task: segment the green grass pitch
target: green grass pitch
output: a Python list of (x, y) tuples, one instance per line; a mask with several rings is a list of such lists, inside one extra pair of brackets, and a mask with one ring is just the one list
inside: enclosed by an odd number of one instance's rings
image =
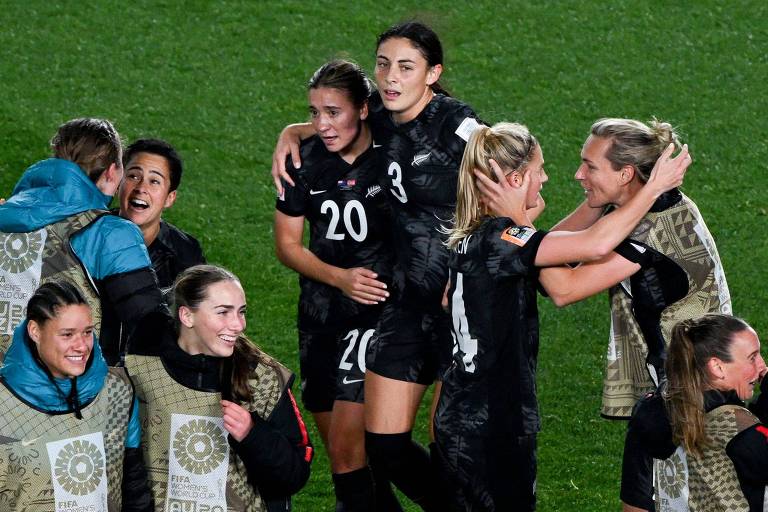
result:
[[(394, 22), (415, 16), (434, 25), (446, 48), (445, 84), (454, 95), (472, 105), (486, 122), (506, 120), (526, 123), (542, 142), (550, 180), (543, 192), (549, 206), (538, 225), (548, 228), (580, 202), (581, 190), (572, 180), (591, 121), (604, 116), (665, 119), (680, 127), (695, 159), (683, 189), (696, 201), (717, 241), (734, 301), (734, 311), (768, 334), (768, 316), (765, 312), (767, 175), (768, 3), (757, 1), (614, 2), (494, 1), (378, 2), (367, 0), (345, 4), (327, 1), (56, 2), (29, 0), (2, 2), (0, 24), (0, 196), (7, 196), (24, 168), (47, 155), (47, 141), (61, 122), (80, 115), (110, 118), (127, 141), (143, 135), (167, 138), (181, 150), (187, 169), (176, 205), (166, 218), (199, 237), (210, 260), (228, 267), (241, 276), (249, 301), (248, 332), (260, 345), (294, 369), (298, 368), (295, 325), (296, 277), (274, 258), (271, 222), (275, 195), (268, 172), (274, 140), (284, 124), (306, 118), (305, 81), (327, 59), (342, 55), (372, 69), (375, 35)], [(617, 510), (620, 457), (624, 426), (598, 418), (603, 359), (608, 335), (608, 304), (603, 295), (559, 311), (542, 298), (539, 385), (543, 430), (539, 439), (539, 510)], [(318, 451), (310, 482), (294, 501), (298, 512), (334, 509), (327, 460), (315, 434)], [(425, 440), (423, 415), (417, 436)]]

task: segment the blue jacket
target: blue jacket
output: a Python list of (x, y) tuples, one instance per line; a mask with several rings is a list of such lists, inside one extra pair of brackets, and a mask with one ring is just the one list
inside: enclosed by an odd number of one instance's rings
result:
[[(25, 320), (15, 329), (12, 343), (0, 368), (0, 377), (13, 392), (23, 400), (40, 410), (52, 413), (73, 412), (66, 399), (71, 389), (72, 383), (69, 378), (55, 378), (51, 379), (35, 359), (29, 347), (27, 337), (27, 321)], [(83, 406), (91, 402), (103, 388), (108, 369), (95, 336), (90, 364), (82, 375), (76, 377), (77, 383), (78, 399)], [(126, 448), (139, 448), (141, 435), (138, 413), (138, 403), (135, 397), (125, 443)]]
[[(38, 162), (25, 171), (6, 203), (0, 206), (0, 231), (8, 233), (24, 233), (34, 231), (78, 213), (92, 209), (106, 209), (112, 197), (102, 194), (81, 168), (71, 161), (53, 158)], [(139, 228), (129, 221), (113, 215), (104, 215), (76, 235), (71, 241), (74, 252), (83, 263), (93, 279), (100, 280), (112, 275), (152, 266)]]

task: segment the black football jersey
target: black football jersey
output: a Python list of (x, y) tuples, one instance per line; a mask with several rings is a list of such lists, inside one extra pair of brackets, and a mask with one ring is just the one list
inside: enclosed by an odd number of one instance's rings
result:
[(399, 268), (405, 273), (405, 294), (421, 303), (438, 305), (446, 284), (448, 252), (442, 245), (446, 237), (441, 231), (441, 226), (449, 226), (454, 213), (457, 189), (458, 171), (466, 143), (473, 130), (479, 126), (475, 113), (470, 107), (453, 98), (437, 94), (414, 120), (398, 125), (394, 123), (389, 112), (384, 109), (378, 94), (371, 99), (369, 122), (373, 132), (374, 147), (381, 146), (384, 151), (381, 183), (392, 205), (395, 250)]
[(524, 435), (538, 432), (540, 425), (536, 395), (536, 371), (539, 342), (538, 315), (536, 297), (538, 270), (534, 262), (540, 243), (546, 232), (516, 226), (509, 218), (488, 218), (469, 236), (450, 252), (450, 278), (449, 303), (454, 341), (454, 361), (445, 376), (436, 421), (443, 432), (474, 432), (480, 435), (497, 435), (501, 434)]
[[(276, 201), (276, 209), (287, 215), (305, 217), (310, 225), (309, 250), (325, 263), (342, 268), (364, 267), (377, 272), (379, 280), (389, 283), (391, 279), (393, 260), (390, 207), (385, 192), (377, 180), (381, 165), (377, 149), (369, 148), (351, 164), (344, 161), (337, 153), (329, 152), (319, 137), (314, 136), (301, 143), (301, 169), (295, 169), (288, 157), (287, 169), (296, 187), (286, 186), (284, 196)], [(335, 330), (346, 320), (372, 308), (347, 298), (337, 288), (300, 276), (301, 293), (299, 303), (299, 328), (306, 331)]]

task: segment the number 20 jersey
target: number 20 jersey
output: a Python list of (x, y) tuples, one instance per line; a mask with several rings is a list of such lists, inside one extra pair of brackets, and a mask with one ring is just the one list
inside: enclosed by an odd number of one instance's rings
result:
[[(287, 161), (287, 169), (296, 187), (286, 186), (284, 197), (277, 199), (276, 209), (289, 216), (304, 216), (310, 224), (309, 250), (325, 263), (342, 268), (364, 267), (378, 273), (378, 280), (391, 283), (393, 255), (392, 251), (390, 209), (386, 194), (377, 180), (382, 165), (378, 154), (381, 150), (370, 147), (350, 165), (336, 153), (329, 152), (319, 136), (314, 136), (301, 143), (301, 169), (295, 169), (289, 157)], [(301, 276), (300, 280), (301, 292), (299, 303), (298, 328), (307, 332), (324, 332), (337, 330), (341, 323), (362, 313), (370, 313), (371, 306), (362, 305), (346, 297), (339, 289)]]
[(458, 172), (466, 143), (473, 130), (480, 126), (472, 109), (454, 98), (436, 94), (420, 114), (413, 120), (399, 125), (394, 123), (389, 112), (384, 108), (378, 95), (371, 98), (369, 122), (373, 132), (375, 147), (380, 145), (385, 152), (381, 182), (392, 204), (395, 251), (399, 267), (405, 274), (405, 300), (438, 307), (447, 281), (447, 268), (448, 252), (443, 243), (446, 238), (440, 227), (450, 225), (456, 202)]

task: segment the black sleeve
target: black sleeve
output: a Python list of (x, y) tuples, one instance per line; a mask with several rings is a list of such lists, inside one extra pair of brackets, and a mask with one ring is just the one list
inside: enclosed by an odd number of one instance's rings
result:
[(547, 233), (546, 231), (537, 231), (531, 227), (515, 226), (510, 219), (495, 219), (495, 225), (487, 231), (485, 242), (486, 252), (486, 266), (491, 276), (498, 278), (529, 275), (536, 272), (535, 257), (542, 240)]
[(109, 276), (97, 284), (102, 304), (103, 313), (101, 337), (100, 342), (108, 363), (113, 364), (131, 343), (132, 332), (147, 315), (168, 314), (154, 271), (151, 267), (145, 267), (133, 271)]
[(619, 244), (613, 251), (629, 261), (643, 266), (646, 264), (652, 253), (649, 249), (642, 244), (626, 239)]
[[(763, 495), (768, 479), (768, 427), (758, 423), (744, 430), (731, 439), (726, 446), (726, 452), (733, 463), (743, 491), (750, 505), (763, 502)], [(750, 508), (750, 510), (757, 510), (762, 508)]]
[[(301, 174), (295, 169), (289, 155), (286, 164), (286, 169), (289, 175), (294, 182), (294, 187), (283, 181), (284, 194), (277, 198), (275, 206), (276, 210), (293, 217), (304, 216), (307, 208), (308, 196), (308, 188)], [(308, 156), (306, 151), (302, 151), (302, 169), (309, 164), (305, 161)]]
[(141, 448), (126, 448), (123, 463), (123, 479), (121, 488), (122, 494), (122, 512), (129, 512), (139, 511), (143, 512), (150, 512), (154, 510), (154, 505), (153, 498), (148, 483), (148, 474), (145, 467)]
[(252, 412), (254, 424), (251, 430), (241, 443), (229, 436), (229, 443), (245, 464), (250, 481), (266, 499), (292, 495), (299, 491), (306, 483), (310, 473), (310, 466), (313, 455), (313, 451), (304, 422), (290, 390), (286, 390), (267, 421)]
[(653, 494), (653, 458), (666, 459), (675, 452), (676, 447), (672, 440), (672, 433), (661, 392), (657, 392), (648, 395), (638, 402), (634, 409), (626, 434), (622, 464), (620, 496), (623, 503), (647, 510), (653, 510), (654, 505)]

